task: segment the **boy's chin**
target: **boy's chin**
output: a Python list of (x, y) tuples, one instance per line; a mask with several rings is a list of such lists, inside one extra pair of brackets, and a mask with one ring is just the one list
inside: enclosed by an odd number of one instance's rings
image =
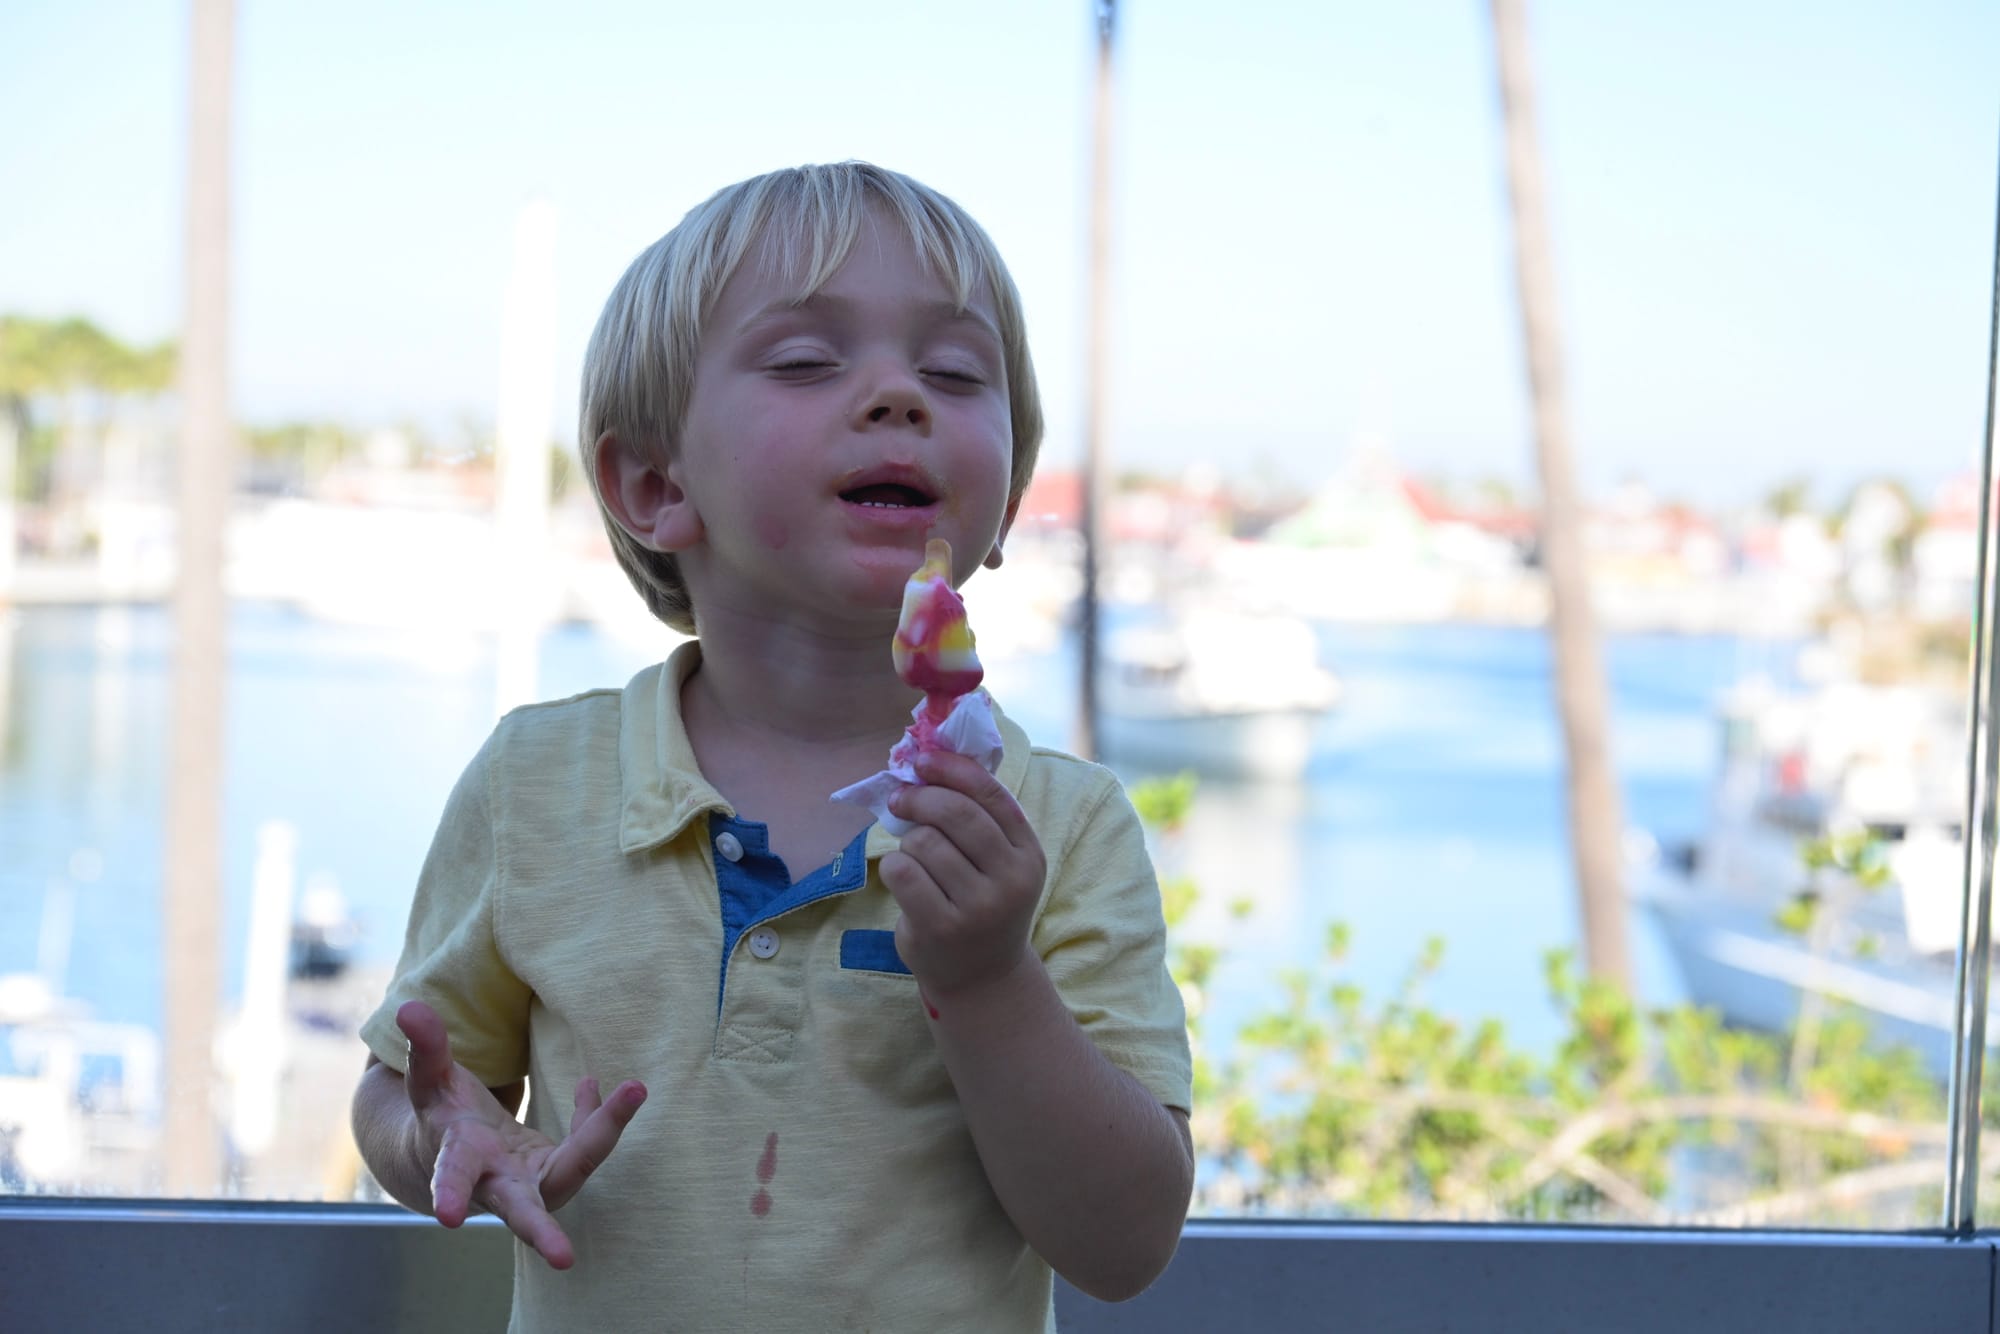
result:
[(923, 553), (920, 544), (914, 552), (881, 549), (858, 553), (853, 561), (854, 579), (853, 602), (856, 608), (886, 606), (893, 611), (899, 611), (905, 586), (922, 563)]
[(892, 634), (900, 618), (904, 591), (914, 562), (908, 570), (895, 566), (859, 566), (836, 577), (821, 577), (802, 581), (788, 600), (801, 613), (870, 633), (880, 630)]

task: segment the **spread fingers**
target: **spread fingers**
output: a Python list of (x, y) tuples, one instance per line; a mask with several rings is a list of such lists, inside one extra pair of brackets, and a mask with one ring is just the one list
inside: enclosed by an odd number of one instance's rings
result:
[(554, 1269), (568, 1269), (574, 1262), (574, 1250), (568, 1238), (543, 1203), (539, 1192), (527, 1183), (516, 1178), (493, 1178), (488, 1190), (487, 1206), (518, 1237), (532, 1248)]
[(648, 1094), (643, 1084), (636, 1081), (623, 1082), (601, 1105), (597, 1102), (595, 1081), (584, 1081), (590, 1089), (579, 1086), (576, 1111), (569, 1133), (551, 1155), (541, 1177), (542, 1200), (549, 1209), (558, 1208), (575, 1195), (592, 1173), (607, 1159)]

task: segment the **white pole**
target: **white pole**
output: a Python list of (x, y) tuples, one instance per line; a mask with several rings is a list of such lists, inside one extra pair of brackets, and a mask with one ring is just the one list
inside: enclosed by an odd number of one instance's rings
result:
[(66, 991), (68, 966), (72, 947), (75, 910), (73, 884), (65, 875), (50, 878), (46, 887), (37, 948), (37, 969), (54, 997), (61, 998)]
[(537, 692), (538, 635), (548, 617), (550, 579), (548, 530), (550, 506), (549, 445), (553, 389), (556, 211), (549, 201), (537, 198), (523, 207), (515, 225), (513, 256), (504, 299), (496, 439), (498, 571), (500, 575), (500, 626), (496, 660), (496, 713), (533, 700)]
[(277, 1130), (279, 1091), (286, 1059), (287, 1031), (285, 1012), (288, 982), (296, 833), (291, 824), (273, 819), (260, 826), (251, 911), (245, 942), (242, 999), (233, 1038), (233, 1083), (230, 1116), (231, 1138), (239, 1154), (252, 1158), (268, 1149)]
[(0, 608), (11, 602), (14, 595), (17, 560), (16, 500), (18, 446), (16, 421), (12, 412), (0, 406)]
[(0, 585), (0, 748), (9, 745), (11, 740), (10, 703), (13, 697), (14, 652), (18, 618), (8, 603), (8, 590)]
[(166, 1193), (183, 1198), (211, 1197), (221, 1185), (219, 1129), (215, 1117), (214, 1056), (219, 964), (227, 605), (222, 583), (223, 535), (228, 516), (232, 462), (228, 364), (230, 226), (230, 128), (235, 0), (192, 0), (187, 220), (187, 297), (181, 360), (182, 434), (176, 481), (178, 570), (173, 599), (172, 718), (169, 748), (162, 898), (166, 1102), (163, 1133)]

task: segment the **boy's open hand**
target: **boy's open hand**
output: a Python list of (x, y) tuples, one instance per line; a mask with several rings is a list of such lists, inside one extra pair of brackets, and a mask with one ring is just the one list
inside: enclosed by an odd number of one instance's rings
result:
[(605, 1161), (647, 1094), (636, 1080), (619, 1085), (608, 1102), (601, 1101), (596, 1080), (587, 1078), (578, 1082), (569, 1134), (558, 1144), (519, 1122), (474, 1075), (452, 1059), (444, 1024), (427, 1005), (412, 1000), (397, 1011), (397, 1022), (411, 1048), (405, 1087), (416, 1118), (426, 1159), (435, 1159), (431, 1188), (434, 1215), (447, 1227), (459, 1227), (476, 1205), (494, 1214), (556, 1269), (566, 1269), (575, 1261), (571, 1243), (551, 1215), (577, 1193), (591, 1173)]
[(921, 754), (913, 764), (924, 784), (902, 790), (891, 797), (891, 811), (918, 826), (902, 838), (900, 850), (882, 857), (879, 874), (903, 911), (895, 932), (898, 954), (933, 995), (943, 996), (1003, 976), (1027, 958), (1031, 919), (1045, 882), (1046, 862), (1040, 842), (1011, 792), (970, 758), (947, 752)]

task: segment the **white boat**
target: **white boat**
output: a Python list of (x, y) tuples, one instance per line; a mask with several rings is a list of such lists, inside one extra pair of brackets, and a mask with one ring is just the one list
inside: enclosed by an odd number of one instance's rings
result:
[(93, 1159), (150, 1150), (158, 1128), (160, 1053), (157, 1036), (141, 1026), (93, 1021), (80, 1003), (60, 996), (38, 974), (0, 974), (0, 1193), (47, 1188), (74, 1188)]
[(1295, 781), (1309, 764), (1320, 723), (1341, 697), (1340, 683), (1319, 661), (1317, 641), (1309, 625), (1300, 618), (1203, 606), (1182, 609), (1157, 622), (1124, 627), (1108, 636), (1099, 680), (1100, 740), (1105, 757), (1116, 764), (1165, 770), (1190, 769), (1210, 776)]
[[(1739, 692), (1723, 705), (1724, 757), (1708, 827), (1698, 841), (1667, 849), (1635, 874), (1633, 896), (1655, 921), (1691, 999), (1741, 1027), (1781, 1033), (1797, 1021), (1803, 996), (1812, 992), (1865, 1014), (1875, 1042), (1915, 1049), (1939, 1080), (1948, 1076), (1954, 1043), (1956, 953), (1963, 888), (1963, 856), (1951, 779), (1963, 724), (1956, 702), (1910, 688), (1845, 686), (1790, 696), (1761, 689)], [(1865, 830), (1880, 842), (1888, 881), (1872, 891), (1837, 870), (1808, 871), (1801, 844), (1822, 833)], [(1821, 924), (1811, 939), (1778, 925), (1779, 912), (1809, 884), (1820, 896)], [(2000, 1013), (1989, 1012), (1988, 1040), (2000, 1035)]]
[[(1916, 842), (1891, 848), (1892, 883), (1873, 896), (1855, 895), (1828, 936), (1817, 942), (1778, 926), (1776, 918), (1786, 899), (1805, 880), (1802, 869), (1755, 885), (1736, 885), (1703, 866), (1701, 856), (1651, 869), (1638, 881), (1634, 896), (1654, 919), (1691, 1000), (1719, 1011), (1731, 1025), (1769, 1032), (1784, 1032), (1798, 1020), (1802, 997), (1809, 991), (1864, 1013), (1878, 1045), (1913, 1047), (1940, 1081), (1949, 1073), (1954, 1041), (1955, 950), (1926, 949), (1908, 930), (1908, 899), (1928, 895), (1955, 900), (1959, 889), (1956, 869), (1926, 886), (1908, 876), (1906, 851), (1922, 844), (1932, 865), (1956, 858), (1957, 840), (1927, 832)], [(2000, 1012), (1989, 1010), (1988, 1041), (2000, 1036)], [(1944, 855), (1929, 857), (1932, 846)]]

